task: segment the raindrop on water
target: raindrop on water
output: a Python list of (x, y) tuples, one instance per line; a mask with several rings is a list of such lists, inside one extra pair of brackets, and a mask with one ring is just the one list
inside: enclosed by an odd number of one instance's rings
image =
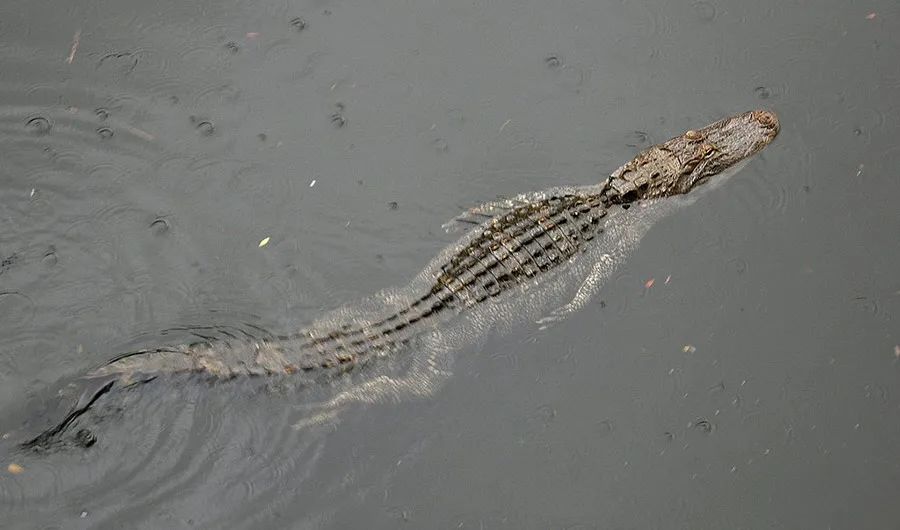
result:
[(41, 261), (44, 266), (51, 267), (55, 266), (58, 262), (58, 258), (56, 252), (54, 248), (50, 248), (44, 255), (41, 260)]
[[(92, 446), (96, 443), (97, 439), (95, 435), (91, 431), (87, 429), (79, 429), (75, 436), (75, 443), (79, 446), (83, 448), (88, 448)], [(82, 512), (82, 517), (86, 517), (87, 512)]]
[(26, 126), (32, 133), (40, 136), (48, 134), (52, 127), (51, 122), (46, 118), (42, 116), (36, 116), (26, 120)]
[(169, 224), (167, 220), (162, 217), (157, 217), (150, 225), (150, 229), (153, 231), (154, 235), (160, 236), (168, 232), (169, 228)]
[(705, 434), (710, 434), (713, 432), (714, 428), (713, 424), (707, 420), (703, 419), (699, 419), (694, 423), (694, 427), (699, 430)]
[(343, 106), (341, 104), (338, 111), (332, 114), (331, 114), (330, 118), (333, 125), (337, 128), (342, 128), (346, 123), (346, 119), (343, 115), (341, 111)]
[(209, 121), (200, 121), (196, 124), (196, 128), (200, 131), (202, 135), (206, 136), (210, 136), (214, 134), (215, 128), (213, 124)]
[(709, 22), (715, 19), (716, 15), (716, 10), (714, 5), (709, 2), (701, 0), (694, 3), (694, 8), (696, 12), (699, 19), (705, 22)]
[(754, 91), (760, 100), (765, 100), (771, 98), (771, 91), (767, 88), (763, 86), (759, 86), (754, 89)]
[(100, 137), (102, 139), (108, 139), (112, 137), (114, 133), (113, 132), (109, 127), (101, 127), (97, 129), (97, 133)]
[(449, 148), (447, 141), (442, 138), (438, 138), (433, 141), (434, 148), (439, 152), (447, 152)]
[(100, 121), (104, 121), (109, 118), (111, 113), (107, 108), (99, 107), (94, 111), (96, 116)]
[(294, 28), (298, 32), (303, 30), (307, 27), (307, 23), (303, 18), (299, 17), (295, 17), (289, 22)]

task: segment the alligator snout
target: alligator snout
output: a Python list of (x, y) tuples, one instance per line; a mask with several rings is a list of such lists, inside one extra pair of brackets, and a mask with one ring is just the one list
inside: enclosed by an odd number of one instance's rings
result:
[(753, 112), (754, 119), (764, 128), (771, 138), (774, 138), (780, 132), (780, 123), (776, 114), (773, 112), (766, 110), (757, 110)]

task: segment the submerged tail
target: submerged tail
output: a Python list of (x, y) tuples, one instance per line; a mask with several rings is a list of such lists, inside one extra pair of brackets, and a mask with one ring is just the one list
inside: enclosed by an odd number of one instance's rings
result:
[[(93, 405), (118, 384), (118, 380), (114, 377), (96, 378), (82, 377), (67, 382), (63, 382), (53, 387), (56, 391), (47, 399), (38, 405), (42, 410), (38, 413), (29, 415), (25, 428), (32, 431), (40, 429), (39, 434), (30, 436), (18, 445), (21, 449), (39, 450), (48, 448), (61, 443), (64, 435), (80, 416), (87, 412)], [(88, 429), (79, 429), (73, 440), (74, 444), (84, 447), (90, 447), (97, 440)], [(50, 427), (44, 427), (49, 423)]]

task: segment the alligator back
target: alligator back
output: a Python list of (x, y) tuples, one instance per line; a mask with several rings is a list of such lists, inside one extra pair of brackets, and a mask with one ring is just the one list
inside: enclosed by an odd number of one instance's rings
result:
[[(455, 244), (439, 264), (433, 264), (430, 284), (414, 293), (407, 303), (380, 318), (366, 319), (349, 318), (341, 324), (315, 325), (279, 340), (231, 341), (224, 340), (139, 351), (121, 355), (88, 375), (92, 377), (118, 376), (126, 383), (162, 374), (192, 372), (223, 378), (239, 376), (349, 371), (368, 358), (381, 356), (405, 347), (418, 335), (445, 319), (505, 293), (519, 285), (540, 280), (540, 276), (564, 264), (586, 249), (588, 244), (603, 228), (601, 221), (608, 213), (605, 197), (600, 193), (587, 194), (585, 190), (597, 191), (595, 186), (577, 193), (572, 190), (520, 206), (483, 224)], [(412, 285), (405, 290), (409, 294), (414, 289)]]

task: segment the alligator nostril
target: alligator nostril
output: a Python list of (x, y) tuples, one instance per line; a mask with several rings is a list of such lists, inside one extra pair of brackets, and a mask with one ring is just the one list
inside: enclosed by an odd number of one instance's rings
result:
[(754, 114), (755, 119), (761, 124), (766, 127), (777, 129), (779, 126), (778, 118), (775, 114), (769, 111), (761, 110), (757, 110)]

